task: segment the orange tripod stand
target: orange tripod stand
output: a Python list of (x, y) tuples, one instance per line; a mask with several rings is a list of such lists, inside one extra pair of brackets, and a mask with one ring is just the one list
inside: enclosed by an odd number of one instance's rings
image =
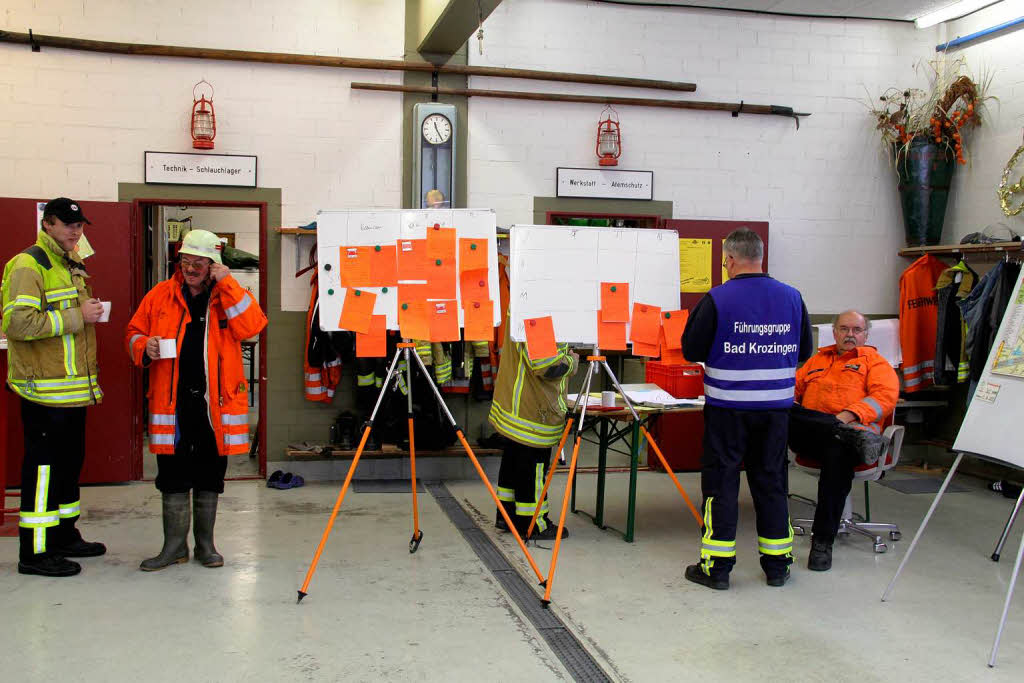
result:
[(311, 581), (363, 451), (386, 392), (390, 387), (393, 380), (397, 382), (400, 377), (396, 370), (400, 356), (404, 359), (406, 376), (410, 462), (413, 515), (413, 534), (409, 544), (409, 553), (416, 552), (424, 535), (419, 527), (414, 439), (414, 421), (412, 401), (412, 361), (416, 362), (429, 385), (439, 406), (455, 430), (457, 437), (499, 510), (538, 579), (542, 583), (544, 578), (511, 520), (501, 504), (495, 491), (463, 433), (450, 412), (437, 387), (411, 343), (399, 343), (370, 418), (364, 425), (362, 436), (331, 514), (303, 583), (298, 592), (298, 603), (306, 596)]
[[(586, 376), (571, 415), (579, 408), (580, 412), (564, 495), (562, 501), (561, 511), (548, 576), (544, 582), (545, 592), (542, 603), (546, 608), (550, 603), (550, 597), (570, 495), (570, 491), (576, 471), (576, 466), (583, 433), (587, 407), (592, 380), (601, 366), (623, 399), (634, 420), (639, 422), (640, 418), (626, 393), (622, 389), (604, 356), (587, 356), (589, 364)], [(703, 526), (703, 521), (660, 449), (644, 425), (640, 425), (640, 430), (642, 435), (650, 444), (697, 522), (699, 528)], [(570, 415), (557, 448), (554, 452), (555, 459), (565, 444), (575, 419)], [(555, 463), (553, 459), (539, 500), (544, 501), (555, 471)], [(527, 539), (531, 535), (538, 515), (536, 510), (527, 531)], [(581, 408), (580, 401), (587, 397)]]

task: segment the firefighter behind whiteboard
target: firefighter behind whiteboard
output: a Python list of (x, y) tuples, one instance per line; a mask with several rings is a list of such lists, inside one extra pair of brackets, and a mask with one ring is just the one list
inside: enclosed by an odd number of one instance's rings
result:
[(184, 239), (179, 252), (180, 271), (157, 285), (145, 296), (126, 330), (126, 342), (133, 363), (150, 369), (149, 436), (151, 452), (157, 455), (158, 471), (155, 485), (162, 495), (164, 543), (159, 554), (140, 563), (142, 571), (154, 571), (188, 560), (189, 494), (194, 489), (192, 508), (196, 559), (206, 567), (222, 567), (224, 560), (214, 547), (213, 534), (219, 493), (223, 494), (227, 455), (249, 453), (248, 390), (242, 364), (241, 341), (258, 334), (268, 322), (254, 297), (233, 278), (221, 258), (221, 244), (215, 233), (193, 229)]
[(36, 242), (9, 261), (4, 269), (2, 287), (2, 328), (8, 339), (8, 387), (21, 397), (21, 415), (24, 431), (24, 454), (21, 491), (19, 573), (58, 577), (77, 575), (82, 566), (65, 558), (100, 556), (107, 551), (102, 543), (84, 541), (75, 526), (80, 516), (79, 479), (84, 459), (86, 406), (100, 404), (103, 394), (99, 386), (95, 326), (104, 311), (100, 301), (92, 297), (84, 264), (76, 249), (88, 221), (77, 202), (67, 198), (58, 198), (46, 203)]
[(686, 567), (685, 579), (719, 591), (729, 588), (729, 574), (736, 561), (736, 535), (740, 464), (745, 466), (756, 513), (759, 560), (770, 586), (781, 586), (789, 579), (793, 538), (787, 499), (787, 443), (789, 410), (793, 402), (797, 363), (810, 357), (813, 345), (807, 311), (799, 291), (762, 273), (763, 243), (758, 235), (745, 227), (731, 232), (723, 244), (724, 264), (730, 279), (712, 290), (694, 307), (683, 336), (684, 355), (691, 361), (705, 361), (704, 453), (702, 458), (703, 530), (699, 563)]

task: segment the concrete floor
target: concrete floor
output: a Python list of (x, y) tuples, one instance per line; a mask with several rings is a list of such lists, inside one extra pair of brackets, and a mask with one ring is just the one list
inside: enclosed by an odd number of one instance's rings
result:
[[(82, 560), (83, 574), (71, 579), (44, 579), (16, 574), (17, 539), (0, 537), (0, 583), (5, 627), (0, 639), (3, 680), (161, 681), (168, 680), (333, 681), (338, 680), (539, 681), (567, 679), (562, 665), (475, 555), (429, 494), (419, 495), (424, 542), (418, 554), (409, 555), (410, 501), (408, 494), (349, 493), (305, 601), (296, 606), (295, 598), (338, 491), (338, 484), (314, 484), (288, 491), (267, 490), (260, 482), (233, 482), (223, 496), (216, 537), (228, 564), (222, 569), (205, 569), (192, 562), (149, 575), (138, 571), (137, 562), (159, 550), (160, 498), (150, 483), (83, 489), (83, 531), (111, 548), (106, 557)], [(885, 554), (874, 554), (866, 538), (838, 543), (832, 572), (812, 574), (805, 567), (809, 539), (799, 539), (792, 581), (783, 589), (766, 588), (757, 561), (752, 506), (746, 490), (742, 495), (738, 562), (730, 592), (713, 592), (682, 580), (682, 567), (697, 558), (697, 526), (665, 474), (641, 472), (636, 543), (629, 544), (581, 516), (570, 517), (571, 537), (563, 544), (552, 596), (555, 610), (614, 679), (633, 681), (693, 680), (918, 681), (1019, 680), (1024, 662), (1024, 614), (1011, 609), (996, 669), (985, 667), (1016, 552), (1020, 528), (997, 565), (988, 559), (1012, 503), (966, 480), (969, 492), (948, 493), (888, 604), (878, 601), (933, 497), (873, 486), (874, 516), (901, 523), (906, 538)], [(531, 576), (511, 537), (493, 529), (493, 505), (478, 482), (448, 482), (448, 488), (526, 577)], [(626, 474), (609, 477), (607, 522), (623, 527)], [(579, 507), (592, 510), (595, 475), (582, 474)], [(794, 470), (791, 485), (794, 492), (813, 496), (816, 480)], [(551, 549), (533, 546), (530, 551), (546, 572)], [(557, 511), (565, 476), (555, 478), (552, 506)], [(691, 496), (698, 496), (698, 476), (681, 475)], [(807, 511), (794, 503), (794, 517)]]

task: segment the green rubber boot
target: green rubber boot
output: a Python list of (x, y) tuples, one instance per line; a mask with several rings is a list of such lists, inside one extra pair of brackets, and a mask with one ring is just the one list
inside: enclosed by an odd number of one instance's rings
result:
[(189, 528), (189, 492), (163, 495), (163, 524), (164, 540), (161, 552), (155, 557), (144, 560), (140, 565), (141, 571), (156, 571), (174, 564), (187, 562), (189, 558), (187, 539)]

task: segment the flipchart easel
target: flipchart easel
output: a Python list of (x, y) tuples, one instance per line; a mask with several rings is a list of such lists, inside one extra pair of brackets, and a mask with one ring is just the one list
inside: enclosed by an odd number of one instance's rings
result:
[[(429, 228), (454, 227), (458, 236), (486, 240), (488, 245), (487, 278), (492, 300), (497, 302), (497, 257), (494, 214), (491, 210), (458, 210), (436, 211), (417, 211), (349, 212), (320, 212), (317, 226), (321, 291), (320, 300), (322, 328), (337, 329), (332, 323), (340, 313), (346, 296), (369, 288), (343, 286), (341, 253), (349, 246), (368, 247), (397, 245), (398, 251), (403, 248), (402, 241), (422, 239)], [(424, 537), (419, 525), (415, 457), (414, 420), (412, 399), (413, 363), (417, 366), (430, 387), (439, 407), (454, 429), (456, 436), (516, 539), (530, 566), (540, 581), (544, 578), (506, 512), (464, 434), (449, 410), (429, 372), (415, 350), (415, 345), (407, 339), (398, 345), (370, 416), (364, 425), (361, 438), (298, 595), (297, 603), (305, 597), (387, 391), (391, 389), (392, 382), (398, 383), (401, 376), (397, 370), (400, 358), (404, 360), (406, 389), (413, 519), (413, 533), (409, 543), (409, 553), (416, 553)], [(388, 316), (387, 328), (398, 328), (398, 295), (376, 299), (374, 312)], [(462, 292), (460, 283), (455, 302), (462, 327)], [(379, 294), (387, 294), (388, 285), (380, 285)], [(397, 279), (398, 289), (404, 281)]]
[[(957, 456), (939, 489), (895, 574), (882, 595), (881, 601), (887, 601), (899, 577), (910, 558), (928, 523), (965, 455), (998, 461), (1002, 464), (1024, 469), (1024, 453), (1014, 441), (1016, 433), (1006, 425), (1015, 418), (1014, 411), (1024, 404), (1024, 295), (1021, 291), (1024, 269), (1018, 278), (982, 375), (953, 446)], [(988, 663), (989, 668), (994, 666), (1000, 642), (1024, 555), (1024, 533), (1022, 536), (1001, 616), (996, 632)], [(1024, 492), (1014, 508), (1019, 509)], [(1008, 533), (1011, 518), (1003, 535)]]
[[(565, 445), (575, 422), (576, 432), (548, 576), (541, 583), (545, 588), (542, 605), (549, 605), (567, 511), (579, 453), (593, 378), (602, 370), (622, 397), (634, 420), (640, 422), (640, 416), (596, 345), (601, 283), (618, 282), (629, 284), (629, 305), (643, 303), (674, 311), (679, 303), (679, 248), (676, 233), (666, 230), (515, 225), (511, 229), (510, 310), (509, 323), (512, 340), (526, 340), (525, 319), (546, 315), (551, 317), (556, 339), (560, 342), (593, 346), (582, 387), (567, 420), (550, 466), (539, 500), (545, 499), (556, 469), (555, 460)], [(652, 447), (700, 527), (702, 519), (647, 429), (642, 424), (639, 431)], [(532, 535), (540, 509), (538, 504), (528, 528), (527, 539)], [(581, 412), (577, 423), (574, 417), (577, 409)]]

